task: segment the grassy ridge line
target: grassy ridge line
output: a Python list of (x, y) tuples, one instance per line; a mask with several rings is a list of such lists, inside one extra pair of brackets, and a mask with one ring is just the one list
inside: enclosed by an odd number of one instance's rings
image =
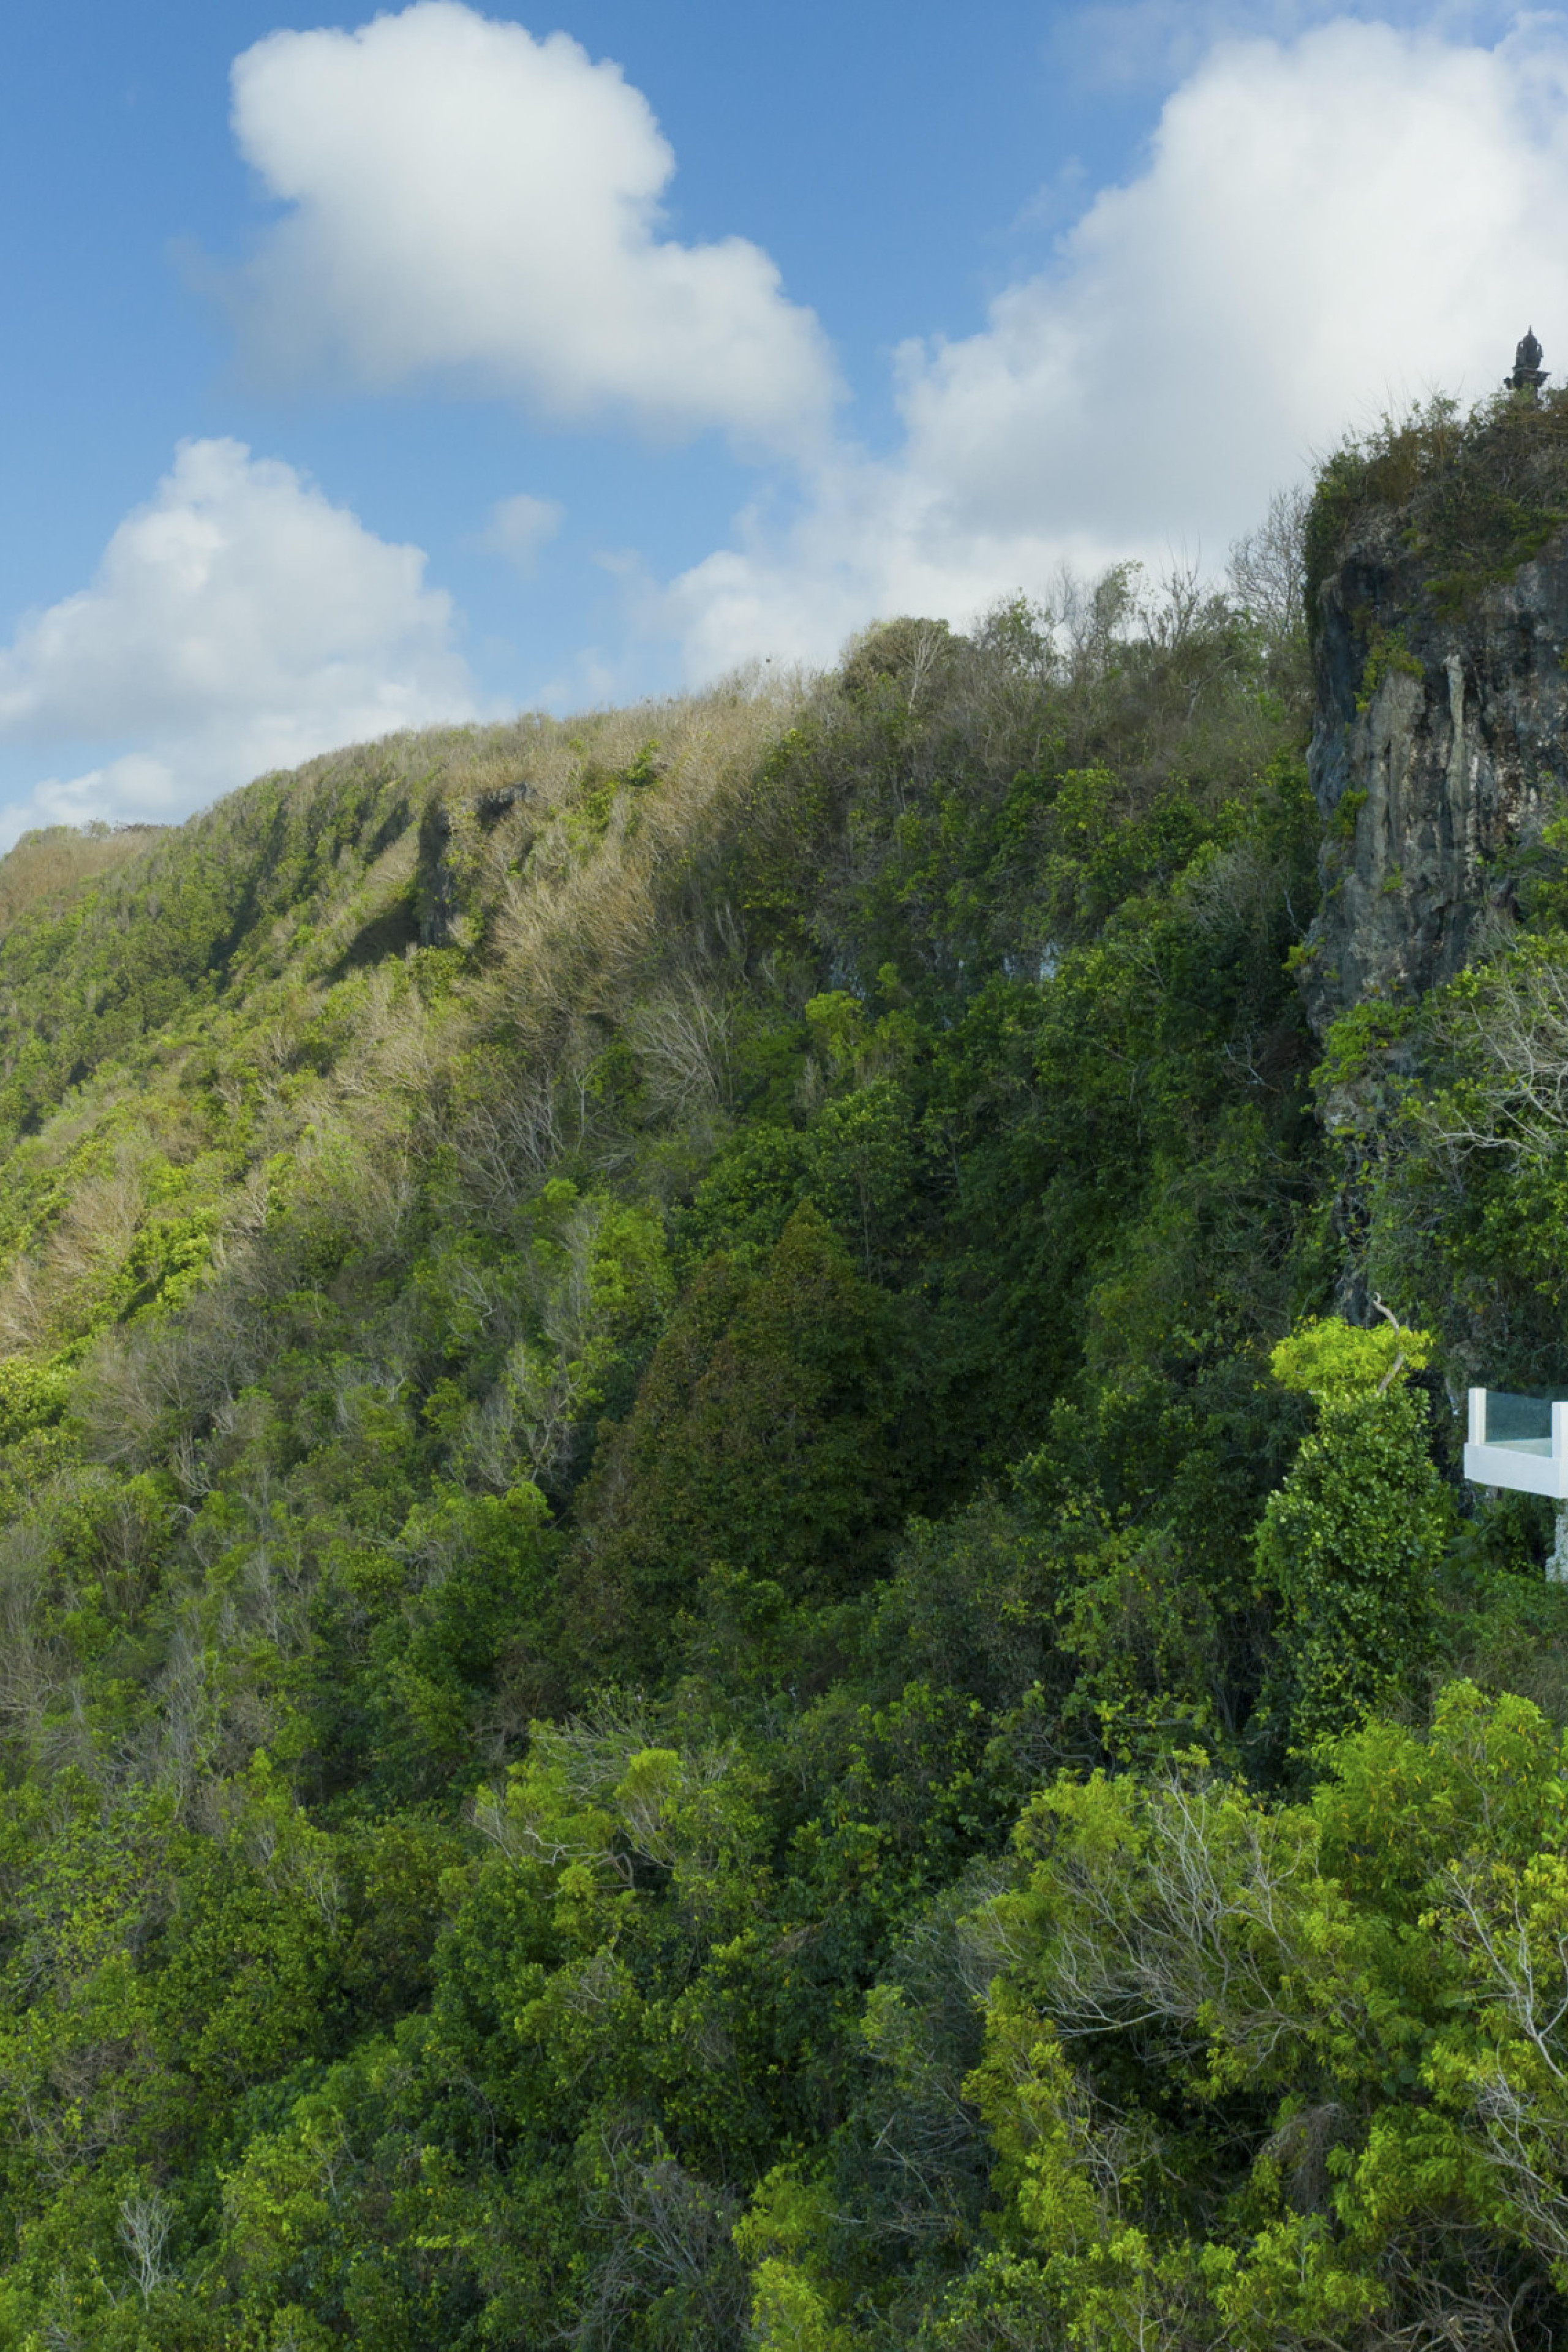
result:
[[(574, 720), (436, 733), (353, 750), (247, 788), (176, 831), (135, 843), (110, 835), (115, 860), (88, 856), (67, 908), (58, 908), (63, 853), (51, 850), (46, 906), (36, 840), (16, 850), (29, 898), (0, 941), (0, 1091), (18, 1126), (5, 1159), (0, 1339), (36, 1353), (80, 1343), (114, 1295), (151, 1217), (232, 1245), (264, 1213), (267, 1164), (293, 1154), (302, 1173), (350, 1124), (378, 1146), (393, 1142), (371, 1106), (427, 1102), (468, 1045), (497, 1024), (544, 1034), (602, 965), (605, 988), (646, 953), (658, 877), (689, 853), (794, 707), (787, 697), (720, 693)], [(624, 794), (614, 781), (661, 730), (657, 788)], [(487, 827), (473, 812), (522, 780), (527, 794)], [(439, 884), (454, 899), (451, 919), (430, 919)], [(443, 943), (420, 949), (421, 927)]]
[(154, 824), (95, 825), (80, 828), (63, 824), (27, 832), (0, 861), (0, 933), (4, 933), (24, 914), (45, 906), (56, 917), (100, 876), (142, 852), (164, 828)]

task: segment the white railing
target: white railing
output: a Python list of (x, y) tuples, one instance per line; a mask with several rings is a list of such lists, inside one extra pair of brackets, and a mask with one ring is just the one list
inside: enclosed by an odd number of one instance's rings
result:
[(1468, 1392), (1468, 1430), (1463, 1463), (1465, 1476), (1476, 1484), (1511, 1489), (1563, 1500), (1568, 1498), (1568, 1398), (1535, 1398), (1471, 1387)]

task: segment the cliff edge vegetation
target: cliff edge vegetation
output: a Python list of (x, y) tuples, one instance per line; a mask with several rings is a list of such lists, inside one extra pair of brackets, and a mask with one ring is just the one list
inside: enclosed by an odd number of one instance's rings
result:
[[(1532, 837), (1489, 960), (1412, 1001), (1423, 1032), (1395, 1049), (1373, 1001), (1315, 1037), (1300, 989), (1326, 831), (1307, 778), (1306, 617), (1283, 508), (1220, 594), (1123, 572), (958, 634), (910, 618), (868, 632), (832, 675), (560, 721), (390, 740), (263, 780), (178, 830), (28, 836), (0, 869), (0, 2347), (16, 2352), (446, 2352), (559, 2345), (640, 2352), (1000, 2352), (1016, 2347), (1550, 2347), (1568, 2325), (1566, 1598), (1542, 1577), (1546, 1507), (1460, 1493), (1454, 1402), (1468, 1368), (1561, 1381), (1562, 1102), (1514, 1050), (1563, 1013), (1568, 834)], [(1391, 1310), (1342, 1319), (1346, 1257)]]

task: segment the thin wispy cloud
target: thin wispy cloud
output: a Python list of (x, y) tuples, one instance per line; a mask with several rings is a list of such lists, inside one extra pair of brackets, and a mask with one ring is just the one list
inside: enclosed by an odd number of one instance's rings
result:
[(500, 556), (525, 576), (535, 572), (542, 551), (559, 533), (566, 512), (561, 502), (521, 492), (496, 503), (478, 542), (489, 552)]

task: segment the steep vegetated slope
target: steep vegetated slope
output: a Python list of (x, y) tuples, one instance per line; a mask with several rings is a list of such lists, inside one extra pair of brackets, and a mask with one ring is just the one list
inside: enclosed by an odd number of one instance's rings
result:
[[(1317, 1119), (1318, 1057), (1293, 971), (1320, 894), (1299, 601), (1260, 550), (1237, 602), (1111, 577), (1048, 614), (1009, 606), (967, 638), (915, 620), (873, 631), (831, 677), (593, 718), (393, 740), (263, 781), (176, 832), (32, 838), (0, 866), (0, 1685), (5, 1764), (0, 2033), (0, 2347), (779, 2347), (1551, 2344), (1563, 2322), (1563, 1631), (1534, 1505), (1457, 1513), (1444, 1376), (1507, 1340), (1510, 1369), (1555, 1372), (1561, 1118), (1510, 1076), (1502, 1024), (1558, 1019), (1563, 856), (1551, 832), (1521, 853), (1520, 917), (1486, 965), (1405, 1013), (1358, 1008), (1327, 1045), (1344, 1143)], [(1335, 1321), (1347, 1254), (1406, 1324)]]

